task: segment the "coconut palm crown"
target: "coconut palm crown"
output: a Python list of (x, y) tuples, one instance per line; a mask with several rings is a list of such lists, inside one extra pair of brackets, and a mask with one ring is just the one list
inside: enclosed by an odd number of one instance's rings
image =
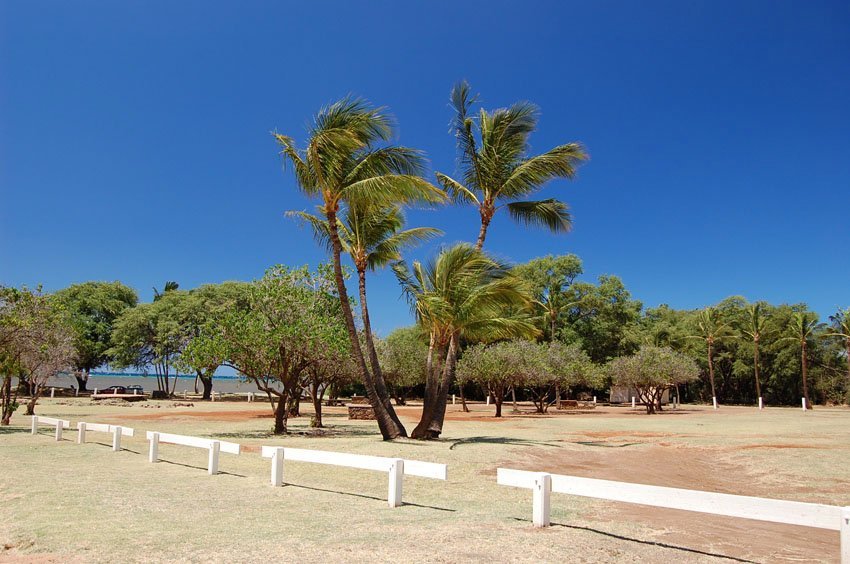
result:
[(475, 117), (469, 111), (478, 98), (470, 94), (470, 86), (465, 80), (453, 87), (450, 99), (455, 112), (452, 128), (457, 140), (459, 166), (462, 176), (459, 180), (440, 172), (436, 173), (437, 179), (456, 202), (473, 204), (479, 209), (481, 224), (476, 246), (480, 251), (485, 240), (490, 222), (497, 211), (504, 206), (512, 218), (522, 224), (545, 227), (554, 232), (565, 232), (571, 230), (572, 222), (568, 206), (559, 200), (551, 199), (532, 201), (521, 200), (536, 191), (549, 180), (557, 178), (573, 178), (578, 164), (588, 158), (583, 146), (574, 142), (557, 146), (542, 154), (529, 156), (529, 137), (538, 124), (538, 107), (528, 102), (518, 102), (507, 108), (500, 108), (491, 112), (481, 109)]

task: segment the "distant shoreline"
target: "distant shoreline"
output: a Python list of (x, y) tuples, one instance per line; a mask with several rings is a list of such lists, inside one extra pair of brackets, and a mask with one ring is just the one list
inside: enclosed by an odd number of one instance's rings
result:
[[(94, 377), (127, 378), (151, 378), (156, 377), (156, 373), (143, 373), (99, 372), (91, 372), (89, 376), (90, 378)], [(230, 375), (215, 375), (213, 379), (217, 380), (221, 379), (240, 380), (240, 376)], [(189, 374), (178, 375), (170, 374), (168, 378), (190, 379), (194, 380), (197, 376)]]

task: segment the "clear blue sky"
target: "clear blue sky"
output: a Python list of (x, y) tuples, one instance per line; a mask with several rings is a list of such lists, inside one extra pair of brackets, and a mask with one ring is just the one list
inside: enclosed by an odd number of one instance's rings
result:
[[(542, 107), (540, 127), (532, 142), (537, 151), (574, 139), (583, 142), (593, 156), (574, 182), (552, 182), (541, 194), (571, 203), (576, 230), (565, 237), (515, 228), (505, 217), (496, 219), (487, 242), (488, 249), (517, 262), (548, 253), (578, 253), (585, 262), (587, 280), (604, 273), (620, 275), (634, 296), (649, 306), (700, 307), (734, 294), (777, 302), (806, 302), (823, 315), (850, 303), (850, 3), (845, 1), (597, 2), (52, 2), (3, 0), (0, 4), (0, 284), (37, 284), (51, 291), (78, 281), (118, 279), (136, 288), (145, 301), (166, 280), (177, 280), (186, 289), (208, 282), (259, 277), (270, 264), (314, 264), (324, 258), (307, 231), (282, 216), (285, 210), (311, 208), (282, 167), (270, 130), (288, 133), (303, 141), (305, 122), (321, 105), (352, 92), (391, 108), (400, 125), (399, 142), (426, 150), (435, 169), (454, 170), (454, 150), (447, 99), (452, 83), (466, 77), (490, 109), (526, 98)], [(391, 273), (375, 276), (370, 289), (376, 328), (383, 333), (411, 319)], [(438, 226), (446, 231), (444, 242), (475, 239), (478, 218), (471, 207), (410, 213), (410, 224)], [(437, 248), (433, 244), (412, 254), (420, 258)]]

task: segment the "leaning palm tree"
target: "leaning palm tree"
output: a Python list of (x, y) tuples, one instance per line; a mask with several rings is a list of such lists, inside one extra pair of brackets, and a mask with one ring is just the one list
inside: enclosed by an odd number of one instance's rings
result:
[(424, 159), (419, 151), (403, 147), (382, 145), (391, 138), (393, 131), (391, 119), (383, 108), (375, 108), (360, 99), (346, 98), (319, 110), (308, 130), (309, 138), (305, 149), (298, 149), (292, 137), (275, 134), (285, 161), (292, 166), (299, 189), (308, 196), (320, 199), (322, 213), (327, 224), (336, 284), (356, 366), (368, 396), (384, 440), (407, 435), (406, 431), (392, 407), (384, 382), (371, 371), (362, 350), (344, 279), (340, 256), (343, 251), (338, 225), (338, 215), (345, 206), (356, 201), (382, 205), (422, 202), (432, 203), (445, 201), (445, 194), (422, 178)]
[(556, 178), (573, 178), (578, 164), (588, 158), (580, 143), (570, 143), (557, 146), (539, 155), (529, 156), (529, 137), (537, 126), (538, 108), (531, 103), (521, 102), (489, 112), (481, 108), (476, 118), (471, 115), (470, 108), (477, 100), (470, 92), (470, 85), (463, 80), (452, 88), (450, 99), (456, 114), (452, 124), (458, 147), (461, 181), (437, 171), (437, 179), (456, 202), (473, 204), (478, 208), (481, 222), (476, 247), (479, 251), (484, 243), (490, 222), (499, 209), (506, 206), (510, 216), (520, 223), (545, 227), (554, 232), (565, 232), (571, 230), (571, 219), (567, 204), (554, 199), (531, 201), (516, 201), (533, 193), (549, 180)]
[(761, 392), (759, 368), (760, 356), (760, 351), (759, 347), (761, 338), (764, 336), (767, 330), (767, 318), (762, 314), (762, 303), (756, 303), (747, 308), (747, 316), (741, 328), (741, 333), (746, 336), (753, 342), (754, 348), (754, 371), (757, 401), (760, 409), (763, 405)]
[(697, 313), (696, 321), (698, 332), (697, 334), (688, 336), (687, 338), (703, 340), (706, 344), (707, 348), (707, 358), (713, 406), (717, 410), (717, 400), (715, 383), (714, 362), (713, 363), (715, 346), (720, 340), (733, 337), (730, 325), (724, 321), (720, 312), (712, 307), (708, 307)]
[[(365, 341), (371, 367), (377, 381), (384, 381), (373, 337), (367, 304), (366, 281), (366, 273), (386, 266), (392, 262), (400, 261), (402, 251), (442, 234), (441, 230), (428, 227), (403, 229), (405, 220), (400, 206), (395, 205), (383, 207), (359, 203), (354, 203), (346, 208), (342, 218), (338, 220), (338, 231), (343, 252), (350, 255), (358, 275), (358, 286)], [(330, 246), (330, 237), (327, 221), (319, 216), (303, 212), (287, 212), (287, 215), (300, 218), (310, 224), (317, 240), (326, 246)]]
[(414, 262), (411, 269), (401, 262), (393, 267), (405, 293), (413, 307), (417, 320), (429, 334), (430, 340), (426, 368), (426, 384), (422, 417), (410, 436), (421, 439), (437, 438), (441, 433), (445, 414), (448, 389), (454, 379), (457, 359), (461, 340), (469, 342), (488, 342), (503, 339), (534, 336), (539, 332), (534, 323), (532, 310), (533, 300), (524, 282), (513, 274), (507, 266), (484, 254), (471, 245), (463, 243), (444, 250), (434, 259), (425, 264)]
[(788, 336), (781, 340), (794, 341), (800, 345), (801, 357), (801, 368), (803, 399), (805, 405), (805, 409), (811, 409), (811, 405), (808, 392), (808, 384), (807, 380), (808, 370), (808, 346), (818, 326), (817, 316), (809, 312), (795, 312), (788, 327)]
[(846, 358), (848, 366), (847, 383), (847, 388), (850, 392), (850, 308), (845, 309), (839, 309), (838, 312), (830, 317), (832, 330), (826, 335), (843, 339), (846, 352)]

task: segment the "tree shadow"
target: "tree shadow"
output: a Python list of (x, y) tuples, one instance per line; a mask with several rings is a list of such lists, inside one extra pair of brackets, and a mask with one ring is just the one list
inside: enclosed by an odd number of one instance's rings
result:
[(591, 446), (609, 448), (620, 448), (638, 445), (644, 444), (642, 443), (636, 443), (638, 442), (630, 443), (614, 444), (592, 441), (569, 441), (573, 444), (577, 444), (585, 446)]
[[(157, 462), (186, 467), (186, 468), (190, 468), (204, 470), (208, 470), (207, 466), (199, 466), (171, 461), (163, 459), (158, 459)], [(248, 476), (220, 470), (219, 469), (218, 474), (244, 478)]]
[(469, 437), (461, 439), (450, 440), (446, 441), (452, 443), (448, 450), (453, 450), (458, 446), (470, 444), (493, 444), (504, 445), (527, 446), (547, 446), (561, 448), (561, 446), (551, 442), (523, 439), (503, 437), (478, 436), (476, 437)]
[(215, 440), (219, 438), (236, 439), (266, 439), (275, 435), (268, 431), (242, 431), (244, 432), (218, 433), (214, 435), (197, 435), (202, 436)]
[[(688, 553), (725, 559), (738, 562), (749, 563), (757, 563), (755, 561), (717, 553), (705, 551), (693, 548), (655, 541), (650, 541), (626, 536), (585, 526), (571, 525), (553, 522), (551, 525), (575, 530), (579, 530), (593, 533), (615, 539), (651, 546), (655, 546)], [(527, 522), (527, 519), (513, 517), (518, 521)]]
[[(284, 487), (291, 487), (336, 494), (374, 500), (385, 502), (387, 501), (385, 498), (363, 494), (321, 488), (289, 483), (284, 483)], [(458, 510), (447, 508), (427, 505), (408, 502), (403, 502), (403, 506), (411, 506), (424, 508), (447, 512), (455, 512)]]
[[(0, 426), (0, 435), (4, 434), (21, 433), (25, 432), (29, 433), (32, 429), (23, 427), (3, 426)], [(41, 434), (43, 433), (38, 433)]]

